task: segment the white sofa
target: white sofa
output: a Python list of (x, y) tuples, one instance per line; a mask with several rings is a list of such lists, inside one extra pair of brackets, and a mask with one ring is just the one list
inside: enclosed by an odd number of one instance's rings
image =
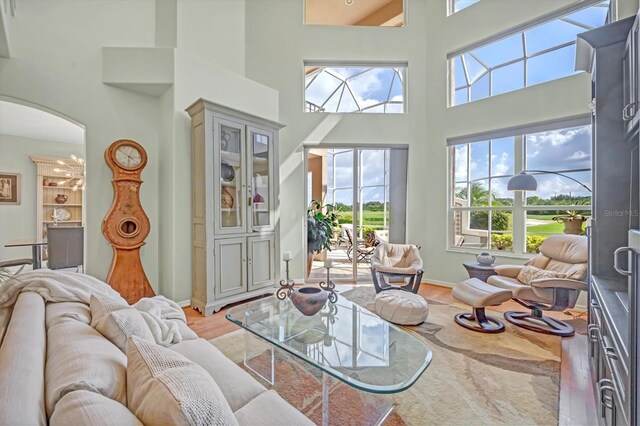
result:
[[(45, 303), (42, 297), (32, 291), (20, 294), (11, 314), (7, 309), (0, 309), (0, 425), (72, 424), (128, 425), (141, 424), (127, 406), (127, 356), (116, 346), (90, 326), (91, 312), (86, 304), (73, 302)], [(279, 396), (275, 391), (268, 390), (204, 339), (194, 339), (181, 342), (169, 347), (204, 368), (217, 383), (240, 425), (288, 425), (313, 423)]]

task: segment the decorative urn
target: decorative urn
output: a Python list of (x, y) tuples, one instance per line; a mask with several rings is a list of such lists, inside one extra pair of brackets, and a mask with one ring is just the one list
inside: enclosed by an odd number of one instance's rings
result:
[(307, 316), (312, 316), (319, 312), (324, 306), (328, 299), (328, 293), (324, 290), (318, 287), (312, 286), (305, 286), (293, 289), (290, 298), (295, 307), (302, 313)]
[(68, 196), (63, 194), (58, 194), (56, 198), (55, 197), (55, 202), (58, 204), (64, 204), (68, 200)]
[(485, 252), (478, 254), (476, 257), (478, 264), (479, 264), (483, 266), (488, 266), (492, 265), (495, 261), (495, 256), (492, 255), (486, 252)]

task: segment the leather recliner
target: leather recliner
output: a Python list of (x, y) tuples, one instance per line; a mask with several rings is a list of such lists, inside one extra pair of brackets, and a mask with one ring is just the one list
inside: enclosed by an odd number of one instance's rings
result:
[(587, 286), (584, 280), (587, 273), (588, 252), (587, 237), (578, 235), (554, 235), (547, 238), (540, 247), (540, 253), (525, 263), (544, 270), (565, 274), (564, 277), (550, 277), (533, 279), (529, 285), (519, 281), (518, 277), (524, 266), (516, 265), (500, 265), (495, 267), (496, 275), (489, 277), (486, 282), (491, 285), (512, 291), (513, 299), (530, 310), (530, 312), (509, 311), (504, 314), (505, 319), (514, 325), (538, 332), (566, 337), (574, 335), (574, 328), (569, 324), (543, 315), (541, 311), (562, 311), (575, 306), (580, 291), (587, 291)]

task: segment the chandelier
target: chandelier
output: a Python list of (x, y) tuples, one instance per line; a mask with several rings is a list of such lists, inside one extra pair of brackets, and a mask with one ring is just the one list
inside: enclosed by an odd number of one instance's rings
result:
[(59, 186), (71, 186), (72, 191), (76, 191), (79, 189), (84, 189), (85, 160), (72, 154), (69, 160), (65, 161), (61, 160), (56, 161), (59, 167), (56, 167), (52, 170), (56, 173), (60, 173), (64, 179), (57, 182)]

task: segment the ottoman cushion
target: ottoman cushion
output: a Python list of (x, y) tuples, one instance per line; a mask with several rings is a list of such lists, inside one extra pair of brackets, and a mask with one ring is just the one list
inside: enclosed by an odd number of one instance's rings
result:
[(472, 278), (464, 281), (455, 286), (452, 290), (452, 296), (457, 299), (473, 307), (478, 308), (489, 306), (496, 306), (512, 298), (512, 292), (486, 283), (476, 278)]
[(378, 315), (382, 318), (390, 322), (403, 325), (416, 325), (425, 321), (428, 315), (429, 309), (427, 301), (420, 295), (401, 290), (388, 290), (383, 291), (376, 295), (375, 302), (375, 308)]

